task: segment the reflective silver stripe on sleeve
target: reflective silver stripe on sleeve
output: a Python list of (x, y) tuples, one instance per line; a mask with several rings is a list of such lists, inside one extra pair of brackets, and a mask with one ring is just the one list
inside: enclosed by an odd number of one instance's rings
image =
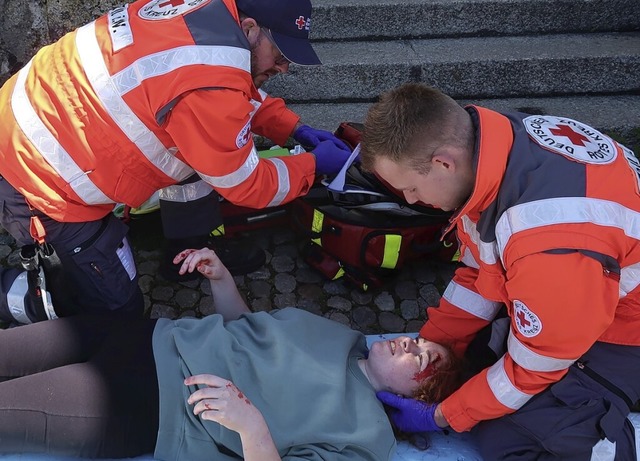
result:
[(245, 161), (236, 171), (223, 176), (208, 176), (201, 173), (198, 173), (203, 179), (214, 187), (225, 188), (231, 188), (237, 186), (249, 178), (256, 168), (259, 162), (259, 158), (256, 149), (254, 147)]
[(487, 264), (491, 265), (496, 264), (499, 260), (499, 255), (497, 246), (495, 241), (493, 242), (485, 242), (481, 241), (479, 233), (476, 226), (466, 214), (462, 218), (464, 232), (468, 234), (474, 244), (478, 247), (480, 259)]
[(536, 372), (552, 372), (566, 369), (574, 363), (576, 359), (559, 359), (541, 355), (531, 350), (515, 337), (512, 331), (510, 331), (508, 339), (507, 347), (510, 355), (515, 362), (524, 369)]
[(288, 194), (290, 190), (290, 183), (289, 172), (285, 162), (280, 159), (276, 158), (270, 158), (265, 160), (272, 163), (276, 168), (278, 175), (278, 189), (274, 197), (267, 207), (271, 207), (276, 206), (281, 204)]
[(591, 223), (602, 226), (618, 228), (631, 238), (640, 239), (640, 213), (627, 208), (620, 204), (606, 200), (580, 197), (559, 197), (531, 202), (515, 206), (507, 210), (500, 218), (496, 226), (496, 237), (501, 255), (510, 239), (515, 233), (539, 227), (558, 224)]
[(461, 258), (458, 261), (464, 264), (468, 267), (479, 269), (480, 267), (478, 263), (475, 259), (472, 253), (469, 248), (468, 246), (464, 251)]
[(166, 201), (184, 203), (194, 201), (207, 196), (214, 192), (211, 185), (202, 180), (199, 180), (193, 183), (181, 185), (172, 185), (159, 190), (159, 199)]
[(25, 83), (33, 61), (29, 61), (27, 65), (19, 71), (14, 90), (11, 99), (11, 106), (16, 122), (25, 135), (42, 156), (61, 178), (65, 180), (77, 195), (88, 205), (97, 205), (115, 203), (104, 194), (88, 177), (89, 172), (84, 172), (47, 128), (37, 114), (31, 104), (26, 93)]
[(460, 309), (482, 319), (489, 321), (493, 319), (501, 307), (501, 303), (488, 300), (476, 293), (460, 285), (452, 280), (444, 291), (443, 298)]
[(254, 116), (260, 107), (261, 107), (262, 103), (256, 100), (252, 99), (253, 100), (250, 100), (251, 105), (252, 103), (253, 109), (249, 115), (249, 119), (252, 120)]
[(27, 272), (23, 271), (16, 277), (6, 295), (9, 309), (12, 316), (17, 322), (24, 324), (28, 324), (32, 323), (26, 314), (24, 301), (28, 291), (28, 283)]
[(250, 72), (250, 51), (242, 48), (227, 46), (186, 45), (145, 56), (140, 58), (126, 68), (113, 75), (113, 82), (119, 94), (123, 95), (141, 85), (144, 80), (166, 74), (183, 67), (195, 65), (203, 65), (231, 67)]
[(624, 298), (630, 292), (637, 288), (640, 283), (640, 262), (626, 267), (621, 268), (619, 287), (619, 294), (620, 298)]
[(518, 390), (509, 379), (504, 368), (504, 356), (488, 369), (487, 376), (487, 381), (490, 388), (497, 400), (503, 405), (513, 410), (521, 408), (532, 396)]
[[(544, 226), (557, 224), (588, 223), (620, 229), (629, 237), (640, 240), (640, 213), (625, 207), (617, 203), (599, 199), (579, 197), (562, 197), (542, 200), (515, 206), (506, 211), (499, 220), (496, 227), (496, 235), (501, 255), (510, 238), (518, 232)], [(620, 298), (624, 297), (640, 285), (640, 262), (626, 267), (621, 268), (619, 291)]]
[[(193, 170), (188, 165), (176, 158), (144, 124), (135, 114), (122, 98), (124, 93), (121, 80), (123, 76), (130, 77), (135, 74), (136, 87), (143, 79), (152, 76), (148, 65), (144, 65), (146, 57), (137, 61), (112, 78), (110, 77), (95, 35), (95, 21), (78, 29), (76, 40), (76, 45), (85, 73), (104, 108), (127, 137), (155, 167), (174, 180), (179, 182), (193, 174)], [(165, 67), (161, 66), (166, 72), (174, 69), (165, 62)], [(162, 60), (156, 54), (155, 59)], [(132, 87), (126, 87), (127, 92)]]
[(250, 115), (250, 119), (252, 119), (255, 114), (260, 108), (261, 107), (264, 100), (267, 96), (267, 93), (262, 90), (258, 90), (259, 93), (262, 98), (262, 100), (251, 99), (250, 102), (253, 106), (254, 108)]

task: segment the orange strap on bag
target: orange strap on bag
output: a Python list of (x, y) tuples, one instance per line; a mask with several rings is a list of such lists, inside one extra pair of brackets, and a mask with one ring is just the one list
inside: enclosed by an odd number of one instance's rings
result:
[(44, 227), (40, 219), (36, 216), (32, 216), (30, 219), (30, 234), (32, 237), (38, 244), (43, 245), (45, 242), (46, 232)]

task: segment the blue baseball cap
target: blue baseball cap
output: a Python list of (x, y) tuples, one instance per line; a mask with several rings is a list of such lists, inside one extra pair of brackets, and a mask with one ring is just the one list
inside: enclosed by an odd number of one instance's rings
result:
[(280, 52), (291, 62), (301, 65), (319, 65), (321, 62), (313, 49), (309, 40), (312, 7), (309, 0), (236, 0), (236, 7), (248, 16), (256, 20), (259, 25), (268, 29)]

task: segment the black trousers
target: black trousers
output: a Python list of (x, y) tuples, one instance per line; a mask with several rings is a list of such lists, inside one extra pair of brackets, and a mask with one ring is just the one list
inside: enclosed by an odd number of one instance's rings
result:
[(46, 241), (54, 247), (61, 261), (66, 283), (64, 287), (56, 286), (50, 287), (55, 299), (57, 290), (62, 290), (79, 312), (86, 313), (98, 313), (115, 311), (126, 312), (132, 315), (142, 315), (144, 307), (143, 296), (138, 284), (135, 265), (131, 251), (128, 247), (127, 226), (111, 214), (100, 220), (87, 222), (58, 222), (38, 211), (30, 209), (24, 196), (0, 176), (0, 225), (12, 235), (21, 246), (34, 243), (29, 231), (31, 217), (36, 216), (40, 219), (46, 231)]
[[(220, 197), (218, 193), (208, 185), (202, 185), (203, 181), (199, 176), (194, 174), (182, 182), (161, 191), (159, 201), (164, 238), (171, 240), (187, 240), (201, 237), (205, 240), (212, 231), (218, 228), (223, 222), (219, 201)], [(199, 185), (199, 189), (207, 190), (207, 195), (201, 196), (195, 192), (190, 192), (190, 186)], [(173, 191), (175, 198), (169, 191)]]
[[(576, 366), (572, 366), (565, 377), (528, 401), (524, 406), (514, 413), (500, 418), (481, 422), (472, 431), (479, 443), (481, 453), (484, 459), (497, 461), (524, 460), (549, 461), (588, 461), (592, 459), (592, 448), (605, 437), (615, 443), (615, 461), (636, 461), (635, 430), (628, 418), (629, 405), (625, 400), (632, 404), (640, 399), (640, 348), (596, 342), (580, 360), (594, 373), (598, 375), (598, 380)], [(608, 381), (607, 385), (602, 384), (602, 377)], [(617, 390), (612, 392), (612, 384)]]
[(0, 331), (0, 453), (42, 453), (101, 458), (133, 457), (154, 451), (158, 427), (158, 387), (151, 342), (155, 321), (112, 315), (80, 315), (42, 322)]

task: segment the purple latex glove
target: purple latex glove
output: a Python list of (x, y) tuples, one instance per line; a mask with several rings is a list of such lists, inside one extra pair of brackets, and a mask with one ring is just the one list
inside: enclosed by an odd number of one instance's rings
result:
[(330, 175), (336, 174), (343, 166), (351, 154), (349, 147), (341, 148), (339, 147), (330, 140), (326, 140), (319, 143), (313, 150), (316, 160), (316, 174), (321, 175), (325, 174)]
[(307, 125), (301, 125), (293, 134), (293, 138), (297, 141), (304, 147), (313, 151), (321, 142), (327, 141), (331, 141), (336, 147), (350, 151), (349, 146), (333, 134), (328, 131), (315, 129)]
[(410, 398), (406, 398), (386, 391), (378, 391), (375, 396), (387, 406), (394, 408), (389, 413), (392, 421), (396, 426), (400, 430), (407, 433), (443, 431), (443, 429), (436, 424), (434, 416), (438, 403), (430, 404)]

